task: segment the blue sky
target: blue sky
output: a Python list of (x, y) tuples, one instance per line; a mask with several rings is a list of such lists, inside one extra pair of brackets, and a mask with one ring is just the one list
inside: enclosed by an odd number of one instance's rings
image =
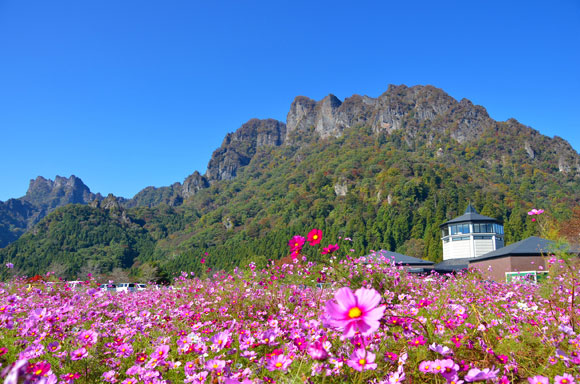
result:
[(342, 99), (357, 93), (377, 97), (391, 84), (430, 84), (443, 89), (456, 99), (467, 98), (485, 107), (493, 119), (502, 121), (512, 117), (546, 135), (563, 137), (579, 152), (580, 146), (580, 4), (577, 0), (533, 1), (358, 1), (264, 1), (108, 0), (90, 1), (0, 0), (0, 201), (24, 195), (30, 180), (39, 175), (48, 177), (77, 175), (95, 192), (130, 197), (146, 186), (162, 186), (181, 181), (196, 170), (204, 173), (212, 152), (221, 144), (224, 136), (251, 118), (274, 118), (284, 121), (294, 96), (303, 95), (319, 100), (331, 92)]

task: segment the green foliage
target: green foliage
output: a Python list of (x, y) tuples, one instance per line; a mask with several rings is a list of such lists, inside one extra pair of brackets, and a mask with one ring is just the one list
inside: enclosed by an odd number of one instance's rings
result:
[[(240, 168), (234, 180), (216, 182), (176, 208), (160, 203), (167, 198), (144, 192), (140, 198), (154, 207), (140, 207), (126, 210), (132, 224), (125, 224), (108, 211), (78, 206), (69, 206), (58, 210), (15, 243), (0, 251), (0, 260), (14, 262), (16, 267), (27, 273), (45, 272), (53, 260), (66, 264), (68, 276), (75, 275), (92, 260), (101, 272), (111, 271), (115, 267), (129, 268), (154, 263), (159, 273), (170, 276), (184, 270), (200, 274), (209, 268), (230, 270), (239, 265), (255, 262), (260, 266), (288, 255), (287, 241), (295, 234), (305, 234), (313, 227), (322, 229), (328, 242), (335, 242), (340, 237), (352, 237), (354, 247), (362, 254), (381, 249), (403, 252), (435, 261), (442, 260), (439, 224), (462, 214), (469, 201), (480, 213), (503, 220), (508, 244), (535, 234), (526, 213), (529, 208), (540, 207), (550, 211), (552, 219), (557, 223), (569, 217), (568, 208), (580, 203), (580, 181), (572, 175), (558, 172), (558, 156), (543, 136), (522, 137), (521, 132), (510, 124), (499, 123), (502, 135), (491, 129), (475, 141), (461, 144), (442, 134), (406, 136), (405, 130), (376, 134), (366, 127), (356, 127), (346, 130), (341, 138), (320, 139), (307, 132), (292, 144), (275, 147), (259, 147), (248, 165)], [(411, 118), (405, 124), (417, 132), (426, 132), (424, 127)], [(522, 149), (528, 141), (537, 151), (533, 159)], [(346, 194), (336, 192), (346, 187)]]

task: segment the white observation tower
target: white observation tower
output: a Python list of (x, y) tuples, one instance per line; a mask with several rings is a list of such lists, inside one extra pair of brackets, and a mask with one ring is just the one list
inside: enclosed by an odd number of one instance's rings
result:
[(464, 214), (440, 225), (442, 231), (443, 253), (443, 260), (463, 258), (474, 258), (503, 247), (504, 245), (504, 230), (501, 221), (482, 215), (478, 214), (474, 207), (469, 204)]

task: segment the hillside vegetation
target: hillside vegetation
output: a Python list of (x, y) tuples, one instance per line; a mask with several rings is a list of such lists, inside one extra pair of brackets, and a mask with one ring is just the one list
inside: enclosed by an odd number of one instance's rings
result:
[[(373, 104), (356, 95), (341, 103), (332, 99), (309, 103), (297, 97), (288, 116), (288, 126), (269, 120), (252, 120), (227, 137), (212, 158), (206, 175), (195, 174), (170, 187), (150, 188), (139, 194), (140, 202), (121, 200), (116, 204), (70, 205), (52, 212), (20, 239), (0, 251), (0, 262), (13, 262), (20, 273), (31, 274), (43, 272), (54, 262), (71, 278), (87, 271), (103, 275), (117, 268), (125, 268), (136, 278), (147, 271), (162, 275), (188, 271), (199, 273), (206, 268), (229, 270), (252, 261), (259, 265), (288, 256), (287, 242), (292, 236), (314, 227), (322, 230), (326, 241), (334, 243), (345, 237), (352, 238), (352, 247), (363, 253), (373, 250), (386, 249), (436, 261), (442, 260), (439, 224), (463, 213), (468, 201), (482, 214), (503, 220), (508, 244), (535, 234), (535, 227), (526, 219), (529, 208), (542, 207), (550, 216), (552, 237), (558, 237), (561, 224), (574, 219), (573, 210), (580, 202), (579, 156), (563, 139), (546, 137), (514, 120), (494, 122), (483, 109), (464, 100), (457, 102), (435, 87), (391, 87)], [(390, 123), (377, 123), (379, 112), (390, 116)], [(374, 112), (363, 109), (372, 104)], [(296, 108), (300, 102), (309, 108)], [(298, 110), (306, 111), (300, 118)]]

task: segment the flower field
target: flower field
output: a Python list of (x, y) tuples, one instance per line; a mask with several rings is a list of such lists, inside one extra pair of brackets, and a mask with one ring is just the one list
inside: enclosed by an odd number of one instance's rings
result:
[(0, 284), (0, 370), (6, 383), (227, 383), (459, 383), (467, 382), (572, 384), (580, 381), (580, 337), (577, 332), (580, 310), (577, 304), (578, 272), (573, 262), (552, 256), (550, 278), (543, 286), (486, 282), (475, 272), (453, 276), (416, 277), (384, 260), (367, 261), (363, 258), (336, 257), (337, 245), (325, 250), (325, 262), (309, 262), (296, 247), (305, 241), (294, 238), (291, 245), (292, 259), (260, 271), (251, 264), (248, 269), (197, 278), (185, 273), (176, 278), (173, 286), (130, 293), (117, 293), (98, 290), (96, 281), (88, 280), (80, 290), (70, 290), (61, 284), (29, 283), (19, 278)]

